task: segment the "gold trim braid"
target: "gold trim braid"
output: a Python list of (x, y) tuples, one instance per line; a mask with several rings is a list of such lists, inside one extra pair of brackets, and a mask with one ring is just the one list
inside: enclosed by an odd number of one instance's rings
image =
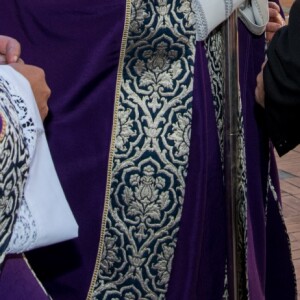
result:
[(49, 297), (49, 300), (53, 298), (50, 296), (45, 288), (41, 282), (32, 268), (25, 254), (23, 252), (22, 257), (27, 265), (30, 271), (36, 280), (38, 284), (41, 288), (45, 294), (45, 295)]
[(116, 136), (117, 118), (121, 87), (122, 79), (122, 75), (127, 42), (130, 22), (131, 10), (131, 0), (126, 0), (125, 20), (123, 33), (120, 52), (119, 64), (118, 68), (116, 84), (115, 100), (115, 106), (113, 120), (113, 124), (111, 140), (110, 153), (109, 151), (108, 169), (105, 199), (100, 237), (99, 247), (94, 270), (88, 294), (87, 299), (92, 299), (93, 288), (94, 288), (100, 266), (100, 263), (104, 245), (104, 238), (106, 225), (109, 206), (110, 198), (110, 193), (112, 177), (113, 160), (115, 144)]

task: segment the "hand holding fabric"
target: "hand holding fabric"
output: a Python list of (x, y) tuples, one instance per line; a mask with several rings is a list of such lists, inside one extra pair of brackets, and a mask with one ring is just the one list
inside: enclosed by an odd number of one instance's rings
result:
[(48, 107), (47, 103), (51, 93), (51, 91), (46, 81), (45, 76), (45, 72), (40, 68), (35, 66), (17, 63), (10, 64), (13, 68), (24, 76), (29, 82), (31, 86), (42, 120), (44, 120), (48, 113)]
[(265, 95), (265, 108), (266, 124), (269, 136), (279, 155), (283, 155), (295, 147), (300, 143), (299, 127), (300, 105), (299, 97), (300, 93), (300, 61), (299, 57), (300, 43), (300, 38), (299, 34), (300, 22), (299, 16), (300, 10), (300, 0), (296, 0), (291, 7), (290, 13), (289, 24), (277, 30), (272, 38), (267, 51), (268, 60), (264, 68), (263, 76)]
[(255, 91), (255, 98), (257, 103), (263, 107), (265, 106), (265, 92), (264, 87), (263, 74), (263, 70), (265, 65), (267, 61), (265, 61), (262, 66), (261, 69), (260, 73), (258, 74), (256, 79), (257, 85)]

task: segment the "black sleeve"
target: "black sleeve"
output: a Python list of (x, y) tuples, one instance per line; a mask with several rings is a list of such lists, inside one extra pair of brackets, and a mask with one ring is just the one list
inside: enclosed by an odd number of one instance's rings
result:
[(264, 70), (264, 80), (266, 96), (265, 101), (265, 110), (268, 130), (271, 139), (279, 155), (283, 155), (300, 143), (300, 0), (296, 0), (293, 5), (290, 12), (289, 25), (282, 28), (276, 33), (268, 49), (268, 61)]

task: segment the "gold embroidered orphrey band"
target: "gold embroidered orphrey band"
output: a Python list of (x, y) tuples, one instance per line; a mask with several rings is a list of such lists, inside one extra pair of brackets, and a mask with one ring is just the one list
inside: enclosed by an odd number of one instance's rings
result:
[(191, 5), (191, 0), (127, 0), (125, 26), (123, 36), (116, 90), (114, 119), (105, 204), (98, 255), (88, 299), (164, 299), (167, 290), (179, 227), (185, 190), (191, 131), (193, 74), (195, 54), (195, 18)]

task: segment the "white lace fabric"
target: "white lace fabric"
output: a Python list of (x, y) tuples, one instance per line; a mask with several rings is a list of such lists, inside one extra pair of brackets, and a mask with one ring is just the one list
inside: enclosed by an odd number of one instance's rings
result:
[[(42, 129), (37, 126), (34, 121), (33, 112), (34, 107), (28, 105), (28, 95), (32, 96), (30, 85), (24, 78), (10, 67), (8, 66), (1, 66), (0, 71), (1, 76), (8, 82), (7, 87), (10, 93), (10, 100), (17, 113), (19, 122), (22, 128), (26, 144), (29, 154), (29, 166), (33, 158), (37, 139), (37, 135)], [(23, 194), (20, 202), (18, 211), (11, 238), (5, 253), (20, 253), (31, 247), (31, 245), (35, 243), (37, 236), (37, 226), (30, 209), (26, 202)]]
[(196, 35), (197, 41), (202, 41), (206, 39), (210, 32), (228, 18), (234, 10), (238, 9), (238, 14), (240, 18), (251, 32), (254, 34), (259, 35), (263, 33), (266, 27), (266, 25), (269, 19), (268, 4), (266, 0), (254, 0), (250, 2), (249, 0), (192, 0), (192, 6), (195, 13)]
[(30, 156), (29, 163), (29, 171), (24, 190), (24, 196), (21, 200), (19, 209), (17, 213), (17, 219), (13, 228), (13, 233), (8, 247), (6, 253), (19, 253), (74, 238), (78, 236), (78, 226), (66, 199), (58, 178), (51, 156), (44, 131), (43, 124), (31, 89), (29, 83), (24, 77), (9, 66), (0, 66), (0, 73), (11, 85), (12, 102), (18, 115), (19, 121), (23, 128), (23, 133), (26, 145)]

